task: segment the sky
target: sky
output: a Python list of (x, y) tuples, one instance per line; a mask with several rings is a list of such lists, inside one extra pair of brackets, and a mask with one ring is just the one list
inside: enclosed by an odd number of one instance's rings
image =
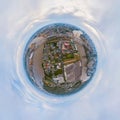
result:
[[(0, 43), (0, 82), (0, 120), (27, 120), (25, 119), (34, 120), (74, 120), (72, 119), (79, 120), (120, 120), (120, 97), (119, 93), (120, 89), (120, 76), (119, 71), (120, 61), (119, 63), (120, 55), (120, 38), (119, 34), (120, 30), (120, 9), (119, 11), (120, 1), (118, 0), (56, 0), (35, 0), (11, 0), (13, 1), (5, 0), (0, 0)], [(22, 64), (22, 57), (23, 51), (25, 46), (32, 34), (40, 28), (47, 24), (56, 23), (60, 22), (67, 23), (75, 25), (79, 27), (87, 33), (92, 39), (96, 47), (98, 54), (98, 67), (95, 75), (93, 79), (85, 88), (75, 95), (68, 97), (56, 97), (42, 94), (32, 88), (29, 83), (23, 69)]]

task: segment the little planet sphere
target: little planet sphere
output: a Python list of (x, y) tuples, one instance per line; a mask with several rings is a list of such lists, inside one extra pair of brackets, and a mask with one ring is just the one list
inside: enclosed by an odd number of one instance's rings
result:
[(46, 93), (48, 93), (58, 95), (66, 95), (74, 93), (80, 91), (80, 89), (84, 89), (84, 88), (91, 80), (96, 70), (97, 62), (97, 54), (96, 49), (92, 41), (88, 35), (78, 27), (77, 27), (73, 25), (61, 23), (55, 23), (43, 27), (33, 34), (28, 43), (26, 46), (25, 51), (24, 57), (25, 69), (31, 83), (40, 90)]

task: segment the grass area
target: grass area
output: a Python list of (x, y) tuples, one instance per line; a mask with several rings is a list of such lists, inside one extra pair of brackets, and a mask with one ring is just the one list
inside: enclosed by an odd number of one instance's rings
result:
[(74, 54), (68, 54), (64, 55), (63, 61), (64, 60), (68, 60), (74, 58)]
[(75, 53), (73, 58), (65, 59), (63, 60), (65, 65), (73, 63), (80, 60), (80, 55)]
[(58, 69), (58, 70), (54, 72), (56, 73), (54, 73), (56, 76), (60, 74), (62, 74), (63, 70), (62, 72), (62, 69)]

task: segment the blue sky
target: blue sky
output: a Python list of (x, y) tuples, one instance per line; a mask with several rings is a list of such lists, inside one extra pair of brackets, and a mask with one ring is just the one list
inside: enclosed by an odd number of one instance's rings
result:
[[(119, 0), (80, 0), (51, 0), (53, 1), (45, 0), (23, 0), (11, 1), (5, 0), (0, 2), (0, 29), (0, 59), (0, 82), (1, 80), (0, 89), (0, 120), (43, 120), (80, 120), (120, 120), (120, 97), (119, 93), (120, 89), (120, 72), (119, 68), (120, 64), (120, 44), (120, 14), (119, 10), (120, 2)], [(99, 56), (99, 66), (95, 76), (92, 82), (82, 91), (78, 95), (67, 98), (65, 102), (63, 98), (46, 98), (58, 101), (62, 101), (61, 103), (55, 104), (50, 102), (46, 102), (41, 98), (33, 95), (34, 93), (33, 91), (29, 91), (29, 89), (25, 88), (24, 83), (25, 77), (22, 82), (20, 76), (23, 73), (18, 74), (17, 68), (22, 72), (21, 61), (16, 69), (17, 63), (16, 62), (20, 57), (19, 53), (22, 48), (27, 42), (32, 33), (33, 33), (41, 27), (47, 24), (55, 22), (63, 22), (72, 24), (76, 25), (80, 27), (90, 35), (95, 43), (98, 50)], [(16, 58), (16, 53), (17, 55), (18, 58)]]

